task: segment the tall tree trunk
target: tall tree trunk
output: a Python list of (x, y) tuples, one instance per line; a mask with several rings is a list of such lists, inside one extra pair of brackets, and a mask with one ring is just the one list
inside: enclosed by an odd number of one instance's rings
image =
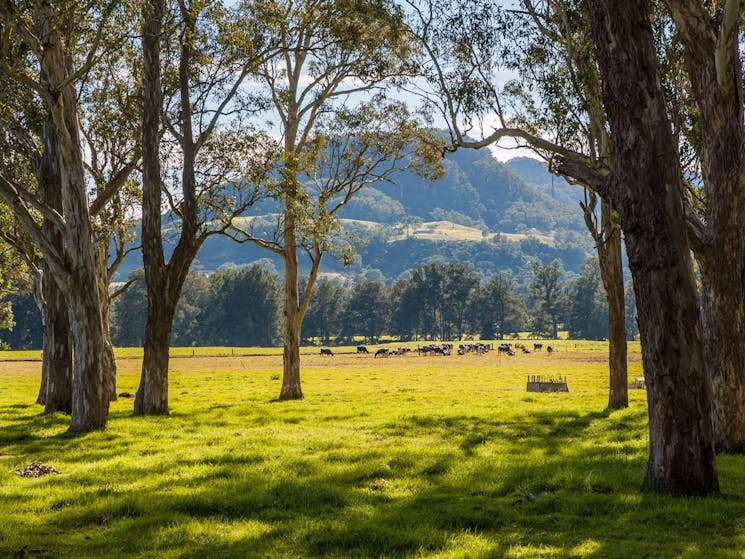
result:
[(612, 409), (620, 409), (628, 407), (628, 390), (627, 347), (625, 317), (625, 299), (623, 275), (620, 229), (613, 224), (611, 217), (613, 211), (609, 203), (603, 199), (601, 206), (601, 216), (602, 228), (606, 237), (603, 247), (598, 247), (601, 275), (606, 295), (608, 306), (609, 372), (609, 400), (608, 407)]
[(63, 205), (66, 224), (65, 240), (68, 264), (71, 271), (70, 289), (65, 293), (72, 327), (74, 372), (73, 381), (73, 395), (70, 431), (85, 431), (105, 428), (108, 414), (109, 398), (105, 387), (106, 367), (104, 359), (105, 345), (96, 271), (96, 260), (89, 221), (83, 169), (77, 130), (77, 116), (75, 108), (75, 90), (67, 88), (63, 106), (68, 110), (65, 119), (69, 130), (74, 131), (66, 138), (69, 142), (63, 153), (63, 158), (69, 161), (62, 165), (63, 189)]
[[(44, 405), (47, 413), (56, 412), (71, 413), (72, 407), (73, 358), (70, 319), (63, 293), (56, 283), (48, 265), (43, 265), (39, 289), (40, 302), (42, 307), (43, 328), (42, 377), (37, 403)], [(59, 164), (59, 144), (52, 116), (48, 114), (42, 131), (44, 148), (36, 169), (37, 182), (40, 196), (50, 207), (63, 212), (60, 169)], [(65, 247), (62, 235), (51, 222), (45, 219), (42, 226), (43, 232), (60, 254), (64, 253)]]
[(168, 377), (170, 338), (176, 303), (179, 298), (168, 297), (165, 290), (160, 288), (159, 284), (148, 283), (148, 307), (141, 381), (135, 398), (134, 407), (134, 415), (165, 415), (169, 413), (168, 400)]
[[(79, 432), (105, 428), (108, 416), (109, 400), (105, 385), (104, 343), (99, 303), (96, 288), (95, 277), (91, 277), (91, 269), (82, 268), (80, 274), (74, 274), (83, 289), (71, 289), (66, 298), (70, 312), (74, 352), (74, 366), (73, 393), (70, 432)], [(93, 290), (93, 297), (88, 293)]]
[[(294, 229), (290, 224), (285, 233), (285, 248), (282, 253), (284, 265), (284, 310), (283, 323), (284, 341), (282, 386), (279, 400), (294, 400), (303, 398), (300, 377), (300, 342), (302, 318), (300, 314), (299, 301), (297, 252)], [(307, 290), (311, 286), (306, 286)]]
[(701, 268), (706, 352), (713, 392), (713, 420), (717, 450), (727, 452), (745, 452), (745, 350), (742, 346), (745, 328), (745, 131), (744, 127), (742, 67), (739, 38), (740, 34), (741, 7), (728, 4), (726, 10), (720, 9), (715, 19), (706, 3), (677, 0), (667, 0), (683, 45), (685, 65), (697, 106), (700, 143), (701, 168), (705, 190), (705, 223), (701, 225), (700, 246), (694, 245)]
[(710, 494), (718, 491), (711, 417), (711, 386), (706, 370), (697, 297), (683, 211), (681, 177), (677, 147), (668, 121), (649, 18), (649, 6), (647, 0), (588, 0), (603, 89), (603, 95), (614, 144), (614, 181), (607, 186), (614, 207), (619, 209), (636, 296), (648, 401), (650, 438), (648, 463), (643, 488), (677, 495)]
[(110, 239), (106, 235), (105, 238), (99, 240), (98, 251), (98, 281), (99, 291), (101, 298), (101, 303), (102, 324), (104, 336), (104, 347), (105, 378), (106, 390), (110, 401), (117, 401), (117, 369), (113, 346), (110, 333), (110, 315), (111, 301), (109, 296), (108, 273), (108, 246)]
[(734, 258), (732, 246), (718, 245), (719, 249), (712, 247), (712, 251), (699, 257), (703, 289), (704, 333), (706, 344), (706, 356), (711, 378), (713, 395), (712, 412), (716, 449), (721, 452), (745, 453), (745, 347), (742, 342), (745, 331), (745, 293), (743, 288), (742, 263)]
[(43, 286), (45, 293), (45, 302), (43, 314), (43, 337), (42, 382), (38, 402), (45, 404), (45, 413), (58, 412), (70, 414), (72, 410), (73, 359), (71, 329), (67, 306), (62, 293), (45, 267)]
[[(43, 330), (46, 326), (45, 321), (45, 298), (43, 290), (44, 279), (43, 265), (41, 268), (32, 268), (32, 289), (34, 300), (42, 318), (42, 324)], [(45, 405), (46, 399), (46, 392), (47, 370), (44, 365), (44, 361), (46, 357), (44, 354), (44, 349), (42, 349), (42, 371), (39, 391), (37, 397), (36, 403), (40, 405)], [(46, 340), (46, 334), (43, 333), (43, 340)]]
[(48, 107), (52, 116), (56, 136), (64, 221), (64, 262), (69, 274), (65, 279), (55, 277), (67, 303), (72, 329), (74, 364), (73, 390), (70, 431), (75, 432), (105, 428), (108, 414), (108, 399), (104, 386), (105, 367), (103, 358), (104, 344), (100, 303), (96, 273), (96, 257), (93, 245), (78, 121), (77, 98), (73, 83), (66, 83), (70, 66), (56, 16), (49, 3), (41, 3), (37, 12), (37, 29), (44, 49), (42, 53), (42, 71), (48, 80)]
[(166, 265), (162, 246), (161, 213), (160, 140), (161, 84), (160, 75), (160, 38), (162, 31), (165, 5), (163, 0), (152, 0), (143, 3), (143, 89), (144, 93), (142, 137), (143, 185), (142, 249), (147, 289), (148, 309), (145, 337), (145, 347), (140, 384), (134, 401), (134, 411), (136, 415), (168, 413), (168, 371), (171, 319), (165, 311)]

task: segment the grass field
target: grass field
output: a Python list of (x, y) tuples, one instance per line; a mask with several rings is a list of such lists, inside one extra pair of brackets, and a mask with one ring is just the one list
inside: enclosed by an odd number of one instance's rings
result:
[(532, 237), (547, 245), (555, 246), (555, 239), (549, 235), (514, 233), (492, 233), (485, 236), (480, 229), (447, 221), (435, 221), (421, 223), (414, 226), (407, 226), (402, 234), (391, 239), (392, 242), (399, 241), (412, 237), (422, 240), (441, 242), (469, 241), (478, 242), (493, 238), (498, 235), (504, 240), (516, 242)]
[[(0, 557), (51, 558), (69, 557), (210, 558), (282, 557), (561, 558), (695, 558), (745, 558), (745, 458), (724, 455), (718, 460), (722, 497), (677, 499), (639, 493), (646, 457), (646, 407), (644, 391), (632, 391), (629, 410), (607, 412), (607, 369), (604, 344), (557, 341), (555, 354), (422, 357), (411, 355), (384, 359), (341, 353), (332, 358), (316, 356), (317, 349), (303, 350), (304, 401), (279, 402), (281, 355), (216, 348), (175, 350), (171, 366), (170, 417), (132, 418), (132, 399), (114, 401), (108, 431), (76, 436), (65, 435), (68, 419), (61, 415), (45, 416), (33, 402), (37, 390), (39, 362), (17, 360), (0, 362)], [(567, 375), (569, 394), (529, 394), (524, 391), (527, 374)], [(138, 351), (120, 350), (119, 390), (135, 392), (139, 374)], [(35, 461), (54, 466), (61, 473), (36, 479), (22, 478), (13, 472)], [(642, 374), (638, 345), (630, 353), (630, 378)]]

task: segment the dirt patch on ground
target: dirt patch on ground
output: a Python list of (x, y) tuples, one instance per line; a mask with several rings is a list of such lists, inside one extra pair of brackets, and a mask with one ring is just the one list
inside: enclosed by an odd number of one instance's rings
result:
[(59, 474), (58, 470), (52, 466), (46, 465), (35, 462), (26, 466), (21, 470), (15, 470), (15, 473), (21, 477), (30, 478), (39, 478), (46, 475), (53, 474)]

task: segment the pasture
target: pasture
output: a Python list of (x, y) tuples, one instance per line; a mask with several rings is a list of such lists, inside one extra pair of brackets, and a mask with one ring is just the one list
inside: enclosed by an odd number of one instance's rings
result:
[[(68, 420), (62, 415), (45, 416), (35, 401), (39, 370), (38, 353), (0, 355), (0, 557), (287, 558), (407, 557), (418, 558), (742, 558), (745, 548), (745, 458), (724, 455), (718, 460), (722, 497), (679, 499), (639, 493), (646, 457), (646, 404), (644, 391), (631, 391), (629, 410), (607, 412), (606, 344), (562, 340), (551, 343), (557, 351), (510, 357), (500, 354), (419, 357), (414, 353), (383, 358), (337, 351), (335, 357), (319, 356), (318, 348), (302, 350), (304, 401), (279, 402), (281, 350), (207, 348), (174, 350), (170, 366), (170, 417), (133, 418), (131, 398), (112, 403), (108, 431), (74, 436), (65, 434)], [(569, 394), (527, 394), (524, 385), (528, 374), (567, 375)], [(119, 391), (135, 392), (138, 380), (141, 350), (119, 350)], [(60, 473), (30, 480), (14, 473), (34, 461), (55, 467)], [(642, 374), (638, 344), (631, 344), (629, 377)]]

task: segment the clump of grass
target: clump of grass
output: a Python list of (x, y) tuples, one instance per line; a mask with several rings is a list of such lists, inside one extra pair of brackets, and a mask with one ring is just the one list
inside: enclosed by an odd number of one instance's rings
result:
[[(113, 402), (108, 431), (77, 436), (66, 436), (67, 417), (44, 414), (34, 405), (40, 364), (21, 361), (5, 362), (0, 380), (0, 557), (147, 557), (173, 559), (197, 557), (419, 558), (580, 557), (588, 558), (675, 557), (740, 558), (745, 527), (745, 458), (727, 455), (718, 459), (723, 498), (675, 499), (638, 493), (646, 462), (646, 404), (643, 391), (632, 392), (629, 410), (607, 411), (607, 360), (598, 343), (559, 342), (554, 355), (420, 357), (411, 355), (383, 360), (339, 352), (332, 362), (309, 353), (303, 356), (304, 401), (277, 402), (281, 354), (248, 357), (217, 350), (186, 350), (173, 362), (170, 417), (133, 418), (130, 400)], [(569, 394), (525, 394), (527, 374), (568, 375)], [(135, 392), (140, 364), (134, 352), (120, 359), (119, 389)], [(60, 474), (27, 480), (11, 473), (33, 462), (53, 465)], [(641, 368), (638, 351), (631, 350), (631, 377)]]

